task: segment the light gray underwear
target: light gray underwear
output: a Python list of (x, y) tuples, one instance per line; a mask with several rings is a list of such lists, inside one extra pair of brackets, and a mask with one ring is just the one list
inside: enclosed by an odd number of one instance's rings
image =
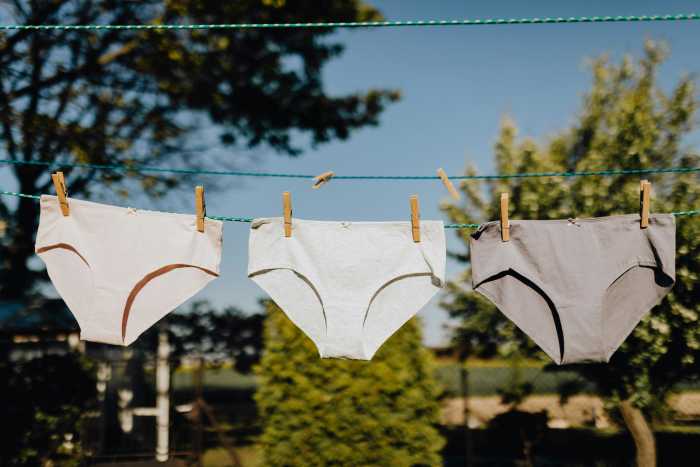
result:
[(675, 281), (675, 221), (671, 214), (652, 214), (647, 229), (640, 229), (638, 214), (596, 218), (564, 220), (510, 220), (510, 241), (502, 242), (499, 221), (483, 224), (470, 240), (473, 288), (491, 301), (558, 364), (586, 361), (607, 361), (648, 311), (670, 291)]

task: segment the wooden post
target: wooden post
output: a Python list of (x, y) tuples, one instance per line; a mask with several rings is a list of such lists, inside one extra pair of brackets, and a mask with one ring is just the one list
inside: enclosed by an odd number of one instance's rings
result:
[(170, 346), (168, 340), (167, 328), (163, 325), (159, 331), (158, 350), (158, 355), (156, 371), (156, 387), (157, 391), (156, 412), (157, 437), (156, 454), (156, 460), (160, 462), (164, 462), (168, 460), (169, 456), (170, 412), (170, 365), (169, 361), (170, 353)]

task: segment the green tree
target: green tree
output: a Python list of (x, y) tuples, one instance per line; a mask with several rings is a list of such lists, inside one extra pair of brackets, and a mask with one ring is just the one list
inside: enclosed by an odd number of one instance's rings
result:
[[(694, 128), (697, 105), (692, 78), (684, 76), (668, 93), (657, 83), (657, 72), (665, 56), (665, 48), (649, 40), (642, 59), (635, 63), (629, 56), (616, 65), (604, 57), (594, 60), (592, 89), (585, 95), (576, 123), (542, 143), (518, 140), (516, 126), (510, 119), (504, 119), (494, 153), (495, 167), (501, 173), (664, 167), (673, 166), (696, 167), (700, 165), (700, 157), (684, 147), (684, 139)], [(671, 292), (637, 327), (608, 364), (591, 364), (570, 366), (595, 383), (601, 395), (618, 407), (635, 440), (638, 465), (655, 465), (654, 437), (647, 422), (680, 381), (700, 377), (700, 282), (700, 219), (696, 217), (677, 218), (677, 282)], [(454, 222), (475, 223), (498, 218), (498, 197), (501, 192), (511, 193), (510, 214), (513, 219), (549, 219), (594, 216), (638, 212), (639, 176), (607, 176), (603, 177), (543, 178), (525, 178), (487, 181), (485, 185), (474, 182), (464, 183), (462, 188), (468, 200), (464, 206), (444, 205), (444, 210)], [(486, 356), (538, 355), (546, 359), (533, 343), (487, 301), (471, 291), (470, 269), (468, 265), (463, 276), (448, 285), (449, 297), (443, 304), (453, 317), (462, 319), (453, 338), (465, 353)], [(663, 212), (697, 209), (700, 204), (700, 179), (696, 173), (681, 174), (655, 174), (647, 176), (653, 183), (652, 211)], [(461, 230), (458, 237), (467, 244), (470, 232)], [(467, 254), (458, 256), (466, 262)]]
[[(56, 163), (143, 164), (159, 166), (199, 167), (210, 165), (234, 167), (262, 150), (295, 156), (307, 147), (348, 137), (354, 130), (378, 123), (378, 118), (387, 103), (398, 98), (396, 91), (374, 90), (334, 96), (325, 91), (321, 74), (325, 65), (344, 51), (342, 45), (330, 39), (331, 29), (304, 28), (283, 30), (13, 30), (0, 32), (0, 158), (15, 161), (47, 161)], [(182, 0), (129, 2), (67, 0), (45, 1), (17, 0), (3, 5), (2, 22), (24, 25), (61, 24), (264, 23), (268, 22), (373, 20), (381, 17), (379, 11), (358, 0), (336, 0), (325, 2), (306, 0)], [(39, 208), (34, 200), (23, 198), (18, 200), (0, 199), (0, 218), (8, 227), (0, 242), (0, 299), (19, 299), (40, 291), (46, 272), (30, 267)], [(105, 189), (125, 193), (134, 187), (151, 195), (161, 195), (177, 184), (177, 177), (118, 171), (64, 170), (70, 194), (85, 197)], [(34, 165), (8, 165), (16, 189), (29, 195), (53, 191), (48, 168)]]
[(441, 465), (440, 451), (444, 443), (436, 428), (439, 410), (438, 389), (434, 380), (430, 354), (423, 346), (417, 321), (411, 320), (386, 342), (370, 362), (334, 359), (320, 359), (312, 342), (286, 318), (280, 310), (270, 302), (264, 330), (264, 353), (256, 372), (259, 377), (259, 388), (255, 396), (263, 426), (263, 432), (259, 440), (264, 450), (265, 465), (286, 466), (364, 466), (387, 465), (396, 466)]
[[(71, 353), (64, 355), (46, 355), (23, 362), (0, 362), (0, 396), (7, 402), (0, 407), (0, 417), (6, 425), (0, 440), (0, 452), (2, 456), (2, 465), (51, 465), (58, 461), (62, 465), (78, 465), (85, 453), (81, 450), (80, 440), (81, 428), (85, 418), (85, 411), (96, 405), (96, 384), (91, 366), (84, 358), (76, 354)], [(73, 445), (71, 449), (66, 441), (71, 441)]]
[[(265, 315), (261, 313), (246, 313), (232, 306), (228, 306), (218, 309), (205, 300), (197, 300), (186, 308), (181, 308), (165, 317), (163, 322), (170, 336), (171, 353), (170, 358), (176, 360), (185, 357), (201, 357), (210, 365), (216, 366), (232, 360), (235, 370), (244, 373), (251, 373), (253, 365), (259, 361), (262, 350), (262, 328)], [(151, 358), (156, 358), (158, 344), (159, 326), (153, 326), (129, 347), (137, 349)]]

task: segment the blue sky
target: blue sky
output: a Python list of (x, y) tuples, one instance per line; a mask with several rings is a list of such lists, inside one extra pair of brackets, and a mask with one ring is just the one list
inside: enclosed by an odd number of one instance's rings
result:
[[(328, 144), (297, 159), (267, 156), (256, 168), (268, 171), (315, 173), (332, 170), (339, 174), (378, 174), (433, 175), (438, 167), (444, 167), (448, 174), (460, 174), (467, 163), (476, 165), (482, 173), (492, 172), (491, 154), (500, 119), (506, 113), (515, 118), (522, 134), (543, 139), (573, 122), (582, 97), (590, 82), (585, 59), (608, 52), (614, 58), (627, 53), (639, 55), (645, 37), (668, 41), (672, 53), (660, 73), (661, 82), (669, 87), (683, 74), (699, 71), (697, 46), (700, 35), (700, 22), (677, 23), (637, 23), (342, 30), (336, 35), (347, 47), (342, 57), (329, 65), (325, 72), (326, 88), (333, 93), (345, 93), (370, 87), (387, 87), (400, 89), (404, 98), (384, 113), (380, 126), (360, 131), (347, 141)], [(281, 214), (281, 192), (288, 189), (293, 195), (295, 216), (314, 219), (385, 220), (407, 219), (409, 194), (419, 194), (423, 219), (443, 219), (437, 205), (448, 196), (440, 181), (333, 181), (319, 190), (312, 190), (306, 180), (247, 179), (241, 186), (208, 200), (209, 212), (236, 215), (267, 216)], [(480, 2), (450, 1), (433, 2), (394, 0), (373, 2), (388, 19), (452, 19), (456, 18), (650, 14), (692, 12), (698, 10), (698, 3), (689, 1), (548, 1), (528, 2), (514, 1)], [(244, 225), (226, 224), (223, 276), (201, 294), (221, 304), (236, 303), (246, 309), (254, 309), (262, 292), (245, 277), (248, 229)], [(439, 296), (421, 311), (428, 344), (437, 344), (445, 340), (446, 313), (438, 307)], [(452, 232), (448, 232), (448, 249), (459, 250), (463, 247)], [(448, 277), (455, 277), (463, 266), (448, 261)]]
[[(376, 87), (398, 88), (404, 97), (383, 114), (380, 126), (359, 131), (348, 140), (325, 145), (294, 159), (272, 154), (262, 156), (250, 169), (279, 172), (320, 173), (327, 170), (346, 175), (369, 174), (434, 175), (437, 167), (444, 167), (448, 174), (460, 174), (467, 163), (476, 165), (483, 174), (492, 172), (491, 151), (502, 115), (510, 114), (520, 126), (521, 135), (544, 138), (572, 123), (590, 80), (585, 59), (608, 52), (614, 59), (628, 53), (639, 56), (644, 38), (663, 40), (671, 46), (671, 56), (661, 70), (661, 83), (668, 88), (682, 75), (699, 71), (697, 44), (700, 37), (700, 21), (688, 22), (585, 24), (371, 29), (339, 31), (335, 37), (347, 46), (344, 54), (328, 66), (323, 75), (328, 92), (341, 94)], [(248, 179), (236, 181), (230, 189), (207, 196), (209, 214), (239, 216), (276, 216), (281, 214), (281, 192), (287, 190), (293, 193), (295, 215), (301, 218), (335, 220), (405, 220), (408, 216), (408, 196), (419, 194), (423, 219), (443, 219), (437, 205), (448, 195), (439, 181), (333, 181), (319, 190), (311, 190), (309, 180)], [(372, 2), (390, 19), (455, 19), (470, 18), (688, 13), (700, 11), (698, 1), (549, 1), (527, 2), (514, 0), (493, 2), (389, 0)], [(217, 305), (235, 305), (245, 310), (256, 310), (263, 293), (246, 277), (248, 224), (226, 223), (222, 275), (195, 298), (207, 298)], [(435, 345), (445, 340), (446, 313), (438, 307), (439, 295), (421, 311), (427, 343)], [(452, 231), (448, 232), (448, 249), (462, 250)], [(448, 261), (448, 277), (454, 277), (462, 266)]]

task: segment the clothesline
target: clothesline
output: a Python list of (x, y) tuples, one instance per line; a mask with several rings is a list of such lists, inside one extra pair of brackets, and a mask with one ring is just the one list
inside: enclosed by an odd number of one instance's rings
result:
[(508, 25), (595, 23), (679, 21), (696, 20), (700, 19), (700, 14), (695, 13), (687, 14), (592, 16), (566, 17), (551, 17), (497, 18), (441, 20), (370, 21), (350, 22), (335, 21), (327, 22), (255, 23), (197, 24), (86, 24), (82, 25), (70, 24), (17, 25), (0, 25), (0, 30), (183, 30), (228, 29), (232, 30), (249, 29), (342, 28), (412, 27), (463, 26)]
[[(318, 175), (316, 174), (254, 172), (219, 170), (174, 168), (134, 165), (75, 163), (69, 163), (29, 160), (0, 159), (0, 164), (13, 165), (32, 165), (49, 167), (53, 169), (66, 168), (80, 168), (98, 170), (146, 173), (146, 172), (225, 176), (259, 177), (313, 179)], [(664, 167), (659, 168), (633, 169), (611, 169), (587, 171), (543, 172), (502, 174), (496, 175), (462, 175), (448, 176), (454, 180), (487, 180), (525, 178), (550, 177), (603, 176), (667, 173), (685, 173), (700, 172), (700, 167)], [(386, 175), (334, 175), (332, 180), (439, 180), (440, 176)]]
[[(207, 215), (206, 218), (216, 220), (230, 222), (240, 222), (249, 223), (253, 221), (254, 217), (243, 217), (221, 216), (217, 216)], [(39, 200), (41, 196), (16, 192), (0, 190), (0, 195), (5, 195)], [(482, 224), (445, 224), (443, 228), (450, 229), (462, 229), (479, 228)], [(694, 210), (671, 212), (670, 214), (677, 217), (682, 216), (696, 216), (700, 215), (700, 209)]]

